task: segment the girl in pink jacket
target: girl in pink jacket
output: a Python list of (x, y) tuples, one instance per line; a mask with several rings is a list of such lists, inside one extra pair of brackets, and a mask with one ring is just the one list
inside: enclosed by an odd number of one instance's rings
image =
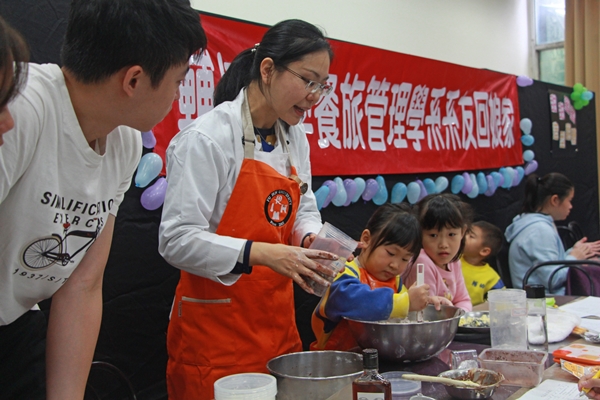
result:
[(418, 207), (419, 220), (422, 230), (422, 249), (418, 258), (404, 273), (403, 278), (406, 286), (410, 287), (416, 280), (416, 265), (420, 263), (424, 264), (424, 282), (430, 286), (430, 294), (444, 297), (451, 301), (455, 306), (471, 312), (472, 306), (462, 273), (460, 259), (465, 243), (465, 235), (470, 226), (473, 211), (469, 205), (461, 201), (459, 197), (451, 194), (444, 193), (428, 195), (419, 202)]

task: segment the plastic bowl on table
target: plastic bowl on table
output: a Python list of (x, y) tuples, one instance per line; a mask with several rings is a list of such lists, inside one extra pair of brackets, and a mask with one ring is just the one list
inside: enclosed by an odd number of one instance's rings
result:
[(403, 379), (401, 378), (405, 374), (412, 374), (412, 372), (404, 371), (389, 371), (389, 372), (380, 373), (386, 380), (390, 381), (392, 388), (392, 396), (393, 400), (409, 400), (411, 396), (415, 395), (421, 392), (421, 382)]

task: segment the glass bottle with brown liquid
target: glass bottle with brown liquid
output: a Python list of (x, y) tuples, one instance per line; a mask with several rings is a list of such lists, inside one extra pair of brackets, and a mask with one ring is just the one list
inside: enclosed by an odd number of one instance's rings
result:
[(362, 375), (353, 381), (352, 388), (353, 396), (353, 400), (392, 400), (391, 383), (380, 375), (378, 371), (378, 353), (376, 349), (363, 349), (363, 363), (364, 371)]

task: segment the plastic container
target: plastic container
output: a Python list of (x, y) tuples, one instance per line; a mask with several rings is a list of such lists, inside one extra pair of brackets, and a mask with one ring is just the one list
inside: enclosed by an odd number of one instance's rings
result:
[(527, 285), (525, 288), (527, 299), (527, 305), (528, 315), (527, 319), (528, 329), (528, 349), (538, 351), (548, 352), (548, 334), (546, 308), (545, 293), (545, 289), (544, 285), (539, 285)]
[(401, 371), (391, 371), (380, 374), (391, 383), (392, 387), (392, 396), (393, 400), (409, 400), (413, 396), (421, 392), (421, 381), (413, 381), (402, 379), (402, 375), (406, 374), (410, 374), (413, 372)]
[(518, 289), (497, 289), (488, 292), (491, 344), (492, 348), (523, 350), (527, 350), (527, 311), (526, 294), (524, 290)]
[(526, 387), (538, 386), (541, 382), (548, 354), (543, 352), (527, 350), (506, 350), (489, 348), (482, 351), (479, 357), (480, 364), (483, 368), (495, 371), (504, 375), (505, 379), (502, 384)]
[[(345, 267), (346, 260), (353, 252), (356, 248), (358, 243), (336, 227), (327, 222), (325, 222), (322, 228), (311, 245), (309, 249), (323, 250), (339, 255), (340, 259), (334, 261), (324, 260), (319, 260), (319, 263), (333, 270), (336, 274), (342, 271)], [(317, 283), (311, 279), (306, 279), (307, 283), (314, 291), (315, 295), (322, 297), (325, 293), (328, 287)], [(335, 277), (331, 277), (320, 275), (331, 283)]]
[(215, 400), (276, 400), (277, 386), (276, 378), (272, 375), (260, 373), (243, 373), (226, 376), (219, 379), (214, 383)]

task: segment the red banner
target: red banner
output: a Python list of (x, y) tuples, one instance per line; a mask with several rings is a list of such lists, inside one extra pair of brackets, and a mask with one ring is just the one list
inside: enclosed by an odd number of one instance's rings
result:
[[(523, 163), (519, 126), (519, 113), (516, 76), (472, 68), (330, 39), (335, 56), (331, 66), (329, 84), (334, 85), (334, 92), (323, 98), (307, 115), (304, 121), (311, 148), (312, 171), (314, 175), (351, 175), (404, 174), (491, 169)], [(201, 60), (191, 68), (181, 88), (181, 96), (168, 116), (153, 129), (158, 141), (154, 151), (163, 156), (171, 138), (194, 119), (213, 108), (212, 101), (214, 87), (235, 56), (241, 51), (259, 42), (267, 27), (245, 22), (201, 14), (201, 20), (208, 37), (208, 48)]]

